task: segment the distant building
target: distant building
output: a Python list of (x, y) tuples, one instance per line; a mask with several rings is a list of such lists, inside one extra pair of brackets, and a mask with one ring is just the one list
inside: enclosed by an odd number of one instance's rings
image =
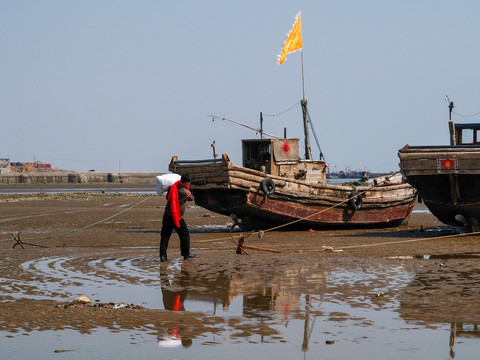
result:
[(38, 168), (47, 169), (51, 168), (51, 163), (45, 163), (37, 161), (36, 163), (35, 161), (35, 167)]
[(11, 170), (10, 164), (10, 160), (7, 158), (0, 158), (0, 174), (10, 173), (10, 168)]

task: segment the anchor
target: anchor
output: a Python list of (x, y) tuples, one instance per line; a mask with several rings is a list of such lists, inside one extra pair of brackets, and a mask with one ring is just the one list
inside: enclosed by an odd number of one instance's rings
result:
[(13, 234), (12, 233), (12, 238), (11, 240), (15, 241), (15, 243), (12, 248), (13, 249), (18, 245), (24, 249), (25, 249), (24, 245), (37, 246), (35, 247), (47, 248), (47, 246), (40, 245), (27, 242), (24, 242), (21, 238), (20, 233), (19, 231), (17, 236)]
[(281, 251), (272, 249), (258, 247), (247, 245), (245, 245), (245, 241), (249, 236), (253, 234), (253, 231), (251, 231), (239, 237), (238, 241), (235, 239), (231, 233), (229, 233), (230, 236), (237, 246), (236, 253), (236, 254), (240, 254), (245, 253), (243, 254), (249, 255), (245, 249), (264, 251), (277, 253), (281, 253)]

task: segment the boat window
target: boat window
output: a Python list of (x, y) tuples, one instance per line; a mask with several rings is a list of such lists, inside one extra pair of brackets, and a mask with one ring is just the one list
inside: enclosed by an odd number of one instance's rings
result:
[(270, 173), (271, 167), (271, 147), (270, 140), (266, 141), (253, 141), (249, 142), (245, 141), (243, 143), (243, 166), (252, 169), (256, 170), (263, 171)]
[(472, 144), (476, 145), (480, 144), (480, 124), (455, 124), (455, 130), (456, 144), (459, 145), (472, 145)]
[(474, 130), (472, 129), (463, 129), (462, 133), (461, 142), (463, 144), (473, 144), (474, 142)]

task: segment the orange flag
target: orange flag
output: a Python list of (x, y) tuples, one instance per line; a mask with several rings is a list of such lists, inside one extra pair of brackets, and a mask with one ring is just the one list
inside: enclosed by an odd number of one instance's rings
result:
[(285, 61), (288, 54), (296, 51), (302, 49), (301, 21), (301, 11), (297, 15), (294, 25), (285, 41), (281, 54), (279, 56), (279, 61), (278, 65), (281, 65)]

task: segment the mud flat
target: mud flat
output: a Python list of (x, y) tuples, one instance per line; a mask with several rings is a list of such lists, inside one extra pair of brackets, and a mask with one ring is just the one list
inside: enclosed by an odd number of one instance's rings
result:
[[(266, 232), (261, 239), (255, 233), (246, 240), (246, 244), (282, 251), (278, 253), (248, 250), (249, 255), (238, 255), (228, 232), (232, 220), (195, 206), (187, 208), (186, 220), (191, 230), (192, 251), (199, 256), (189, 261), (181, 260), (177, 235), (172, 235), (168, 263), (158, 262), (158, 248), (165, 198), (136, 193), (112, 193), (100, 191), (48, 194), (43, 197), (27, 194), (3, 197), (0, 202), (0, 312), (0, 342), (11, 356), (25, 355), (30, 351), (38, 358), (50, 358), (55, 350), (71, 350), (77, 356), (95, 353), (99, 359), (113, 356), (142, 354), (149, 358), (161, 355), (174, 358), (176, 353), (168, 346), (175, 345), (203, 358), (215, 357), (218, 350), (231, 352), (234, 360), (248, 354), (260, 354), (264, 358), (301, 358), (307, 353), (313, 358), (326, 354), (343, 358), (374, 355), (380, 358), (425, 358), (426, 354), (443, 357), (455, 349), (455, 341), (448, 343), (448, 333), (455, 339), (465, 333), (467, 324), (480, 323), (477, 304), (480, 297), (480, 279), (477, 268), (480, 246), (478, 236), (459, 236), (458, 231), (439, 223), (421, 204), (417, 205), (408, 224), (393, 228), (376, 229)], [(82, 294), (99, 303), (135, 303), (139, 309), (64, 306)], [(53, 341), (53, 331), (66, 337), (71, 330), (89, 338), (89, 343), (78, 337), (70, 342)], [(45, 247), (28, 245), (12, 247), (19, 232), (23, 242)], [(103, 336), (103, 344), (95, 347), (97, 336)], [(35, 349), (34, 340), (42, 341), (43, 346)], [(475, 340), (464, 340), (459, 350)], [(234, 351), (240, 343), (243, 355)], [(233, 233), (238, 238), (243, 232)]]

